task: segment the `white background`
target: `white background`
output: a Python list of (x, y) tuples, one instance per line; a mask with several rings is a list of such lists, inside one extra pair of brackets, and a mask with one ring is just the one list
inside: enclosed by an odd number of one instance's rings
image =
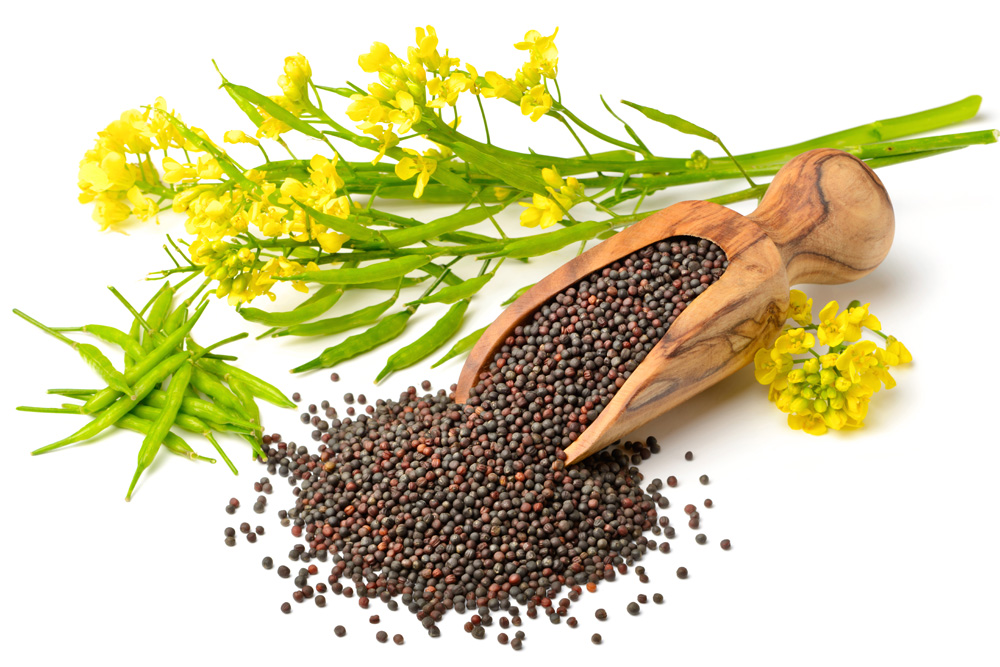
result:
[[(20, 3), (5, 9), (3, 136), (4, 234), (3, 481), (0, 485), (0, 662), (7, 664), (280, 664), (398, 660), (500, 664), (515, 656), (494, 637), (474, 645), (453, 614), (442, 623), (444, 636), (432, 643), (408, 613), (380, 610), (383, 630), (405, 634), (407, 646), (378, 645), (357, 601), (331, 596), (326, 610), (306, 602), (286, 617), (277, 610), (294, 588), (258, 564), (265, 554), (283, 560), (294, 539), (277, 525), (274, 510), (290, 504), (289, 487), (277, 477), (268, 515), (253, 515), (251, 483), (263, 473), (238, 440), (225, 441), (242, 474), (164, 456), (144, 478), (131, 505), (121, 501), (135, 465), (136, 435), (115, 433), (95, 443), (32, 459), (27, 452), (76, 428), (71, 418), (13, 412), (15, 404), (56, 404), (45, 388), (96, 384), (72, 351), (8, 314), (13, 306), (55, 325), (129, 322), (104, 286), (113, 283), (138, 302), (153, 293), (143, 274), (166, 265), (162, 232), (184, 233), (178, 217), (163, 215), (159, 227), (134, 228), (129, 236), (100, 233), (76, 198), (76, 165), (98, 131), (121, 112), (162, 96), (187, 119), (219, 138), (225, 129), (251, 129), (218, 86), (213, 57), (230, 79), (272, 94), (285, 55), (307, 54), (319, 83), (367, 82), (355, 60), (376, 39), (403, 53), (417, 24), (435, 24), (444, 46), (482, 70), (513, 71), (523, 59), (511, 46), (531, 27), (547, 34), (557, 26), (563, 100), (580, 116), (621, 136), (598, 100), (628, 98), (686, 117), (722, 135), (734, 153), (765, 148), (982, 94), (983, 114), (961, 130), (1000, 126), (995, 24), (978, 3), (947, 2), (930, 12), (912, 3), (558, 3), (504, 1), (480, 10), (460, 3)], [(528, 621), (523, 661), (637, 660), (691, 664), (997, 664), (997, 469), (994, 282), (1000, 147), (980, 147), (879, 171), (896, 207), (897, 240), (878, 271), (853, 285), (809, 289), (815, 300), (870, 301), (886, 328), (908, 344), (917, 362), (897, 373), (899, 388), (876, 396), (865, 430), (816, 438), (791, 430), (746, 369), (641, 431), (659, 437), (664, 450), (641, 467), (650, 476), (679, 475), (669, 514), (680, 525), (682, 505), (712, 497), (716, 508), (701, 511), (709, 545), (697, 546), (688, 528), (680, 529), (671, 555), (646, 558), (651, 584), (621, 579), (575, 605), (579, 629)], [(341, 366), (338, 386), (323, 373), (293, 378), (285, 372), (329, 343), (244, 342), (231, 347), (247, 368), (315, 402), (351, 391), (389, 397), (426, 376), (445, 388), (457, 379), (460, 363), (396, 374), (376, 389), (369, 384), (386, 351)], [(570, 154), (576, 149), (554, 120), (533, 124), (495, 103), (489, 107), (496, 143)], [(466, 332), (488, 322), (509, 292), (554, 268), (570, 253), (512, 269), (474, 307)], [(658, 155), (683, 155), (712, 146), (654, 127), (623, 110)], [(210, 340), (241, 330), (243, 321), (221, 303), (207, 312), (200, 337)], [(223, 546), (223, 527), (245, 520), (268, 529), (257, 545)], [(291, 411), (265, 409), (270, 429), (308, 443), (308, 433)], [(663, 592), (667, 602), (631, 619), (623, 608), (639, 592)], [(654, 204), (716, 194), (738, 186), (733, 183), (668, 193)], [(222, 511), (232, 494), (245, 504), (234, 518)], [(478, 113), (466, 107), (466, 131), (478, 133)], [(600, 625), (592, 612), (603, 605), (613, 619)], [(686, 582), (671, 574), (681, 564), (692, 570)], [(337, 622), (349, 627), (347, 639), (332, 636)], [(588, 643), (595, 630), (606, 637), (601, 648)], [(716, 546), (723, 536), (734, 541), (731, 553)]]

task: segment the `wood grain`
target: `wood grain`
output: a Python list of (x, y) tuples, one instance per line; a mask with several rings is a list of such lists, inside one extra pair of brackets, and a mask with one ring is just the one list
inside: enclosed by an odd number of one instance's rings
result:
[(513, 329), (555, 295), (618, 259), (651, 244), (675, 236), (693, 236), (710, 240), (725, 250), (730, 264), (721, 278), (690, 303), (599, 415), (567, 450), (567, 464), (583, 459), (750, 363), (757, 349), (774, 341), (786, 318), (790, 285), (806, 282), (834, 284), (854, 280), (872, 271), (885, 257), (891, 244), (895, 224), (891, 204), (880, 180), (865, 164), (845, 152), (822, 148), (798, 156), (779, 171), (759, 207), (749, 217), (710, 202), (684, 201), (654, 214), (561, 266), (529, 290), (499, 316), (471, 351), (457, 384), (456, 400), (463, 403)]

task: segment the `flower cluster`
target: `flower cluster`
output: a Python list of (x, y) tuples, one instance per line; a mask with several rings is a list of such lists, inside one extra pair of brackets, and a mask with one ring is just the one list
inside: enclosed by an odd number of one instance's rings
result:
[[(524, 40), (514, 47), (528, 52), (529, 60), (510, 78), (489, 70), (481, 76), (476, 68), (467, 62), (463, 69), (460, 59), (451, 56), (446, 49), (443, 55), (438, 50), (439, 40), (434, 27), (416, 28), (415, 45), (408, 47), (405, 59), (392, 52), (386, 44), (376, 41), (367, 53), (359, 56), (359, 64), (366, 73), (378, 74), (378, 81), (368, 85), (368, 94), (354, 94), (347, 113), (361, 131), (375, 139), (380, 149), (372, 163), (376, 163), (411, 129), (423, 130), (447, 107), (455, 108), (460, 95), (466, 93), (487, 98), (499, 98), (518, 104), (523, 114), (536, 121), (552, 108), (552, 99), (546, 88), (546, 79), (556, 78), (558, 54), (554, 39), (558, 30), (548, 37), (533, 30), (526, 33)], [(421, 175), (433, 173), (436, 163), (430, 150), (422, 155)], [(461, 120), (457, 113), (449, 125), (455, 130)], [(419, 180), (415, 196), (419, 197), (423, 190)], [(418, 173), (409, 167), (403, 169), (412, 175)]]
[(584, 187), (576, 178), (570, 177), (564, 180), (554, 167), (541, 169), (549, 197), (534, 193), (531, 204), (521, 202), (521, 206), (526, 207), (519, 218), (522, 226), (547, 228), (561, 220), (573, 205), (579, 202), (584, 196)]
[[(143, 111), (132, 109), (125, 112), (100, 132), (93, 148), (85, 153), (79, 167), (78, 184), (81, 192), (78, 198), (81, 203), (95, 203), (92, 218), (105, 230), (124, 221), (133, 214), (141, 220), (153, 219), (159, 210), (159, 203), (143, 193), (156, 189), (150, 186), (159, 183), (159, 175), (153, 162), (152, 151), (173, 148), (197, 152), (197, 148), (183, 138), (175, 126), (167, 120), (165, 100), (161, 97)], [(176, 178), (173, 182), (198, 178), (201, 173), (213, 172), (217, 166), (211, 159), (199, 161), (198, 165), (181, 165), (173, 160), (164, 157), (163, 170)], [(194, 127), (196, 133), (202, 132)]]
[[(891, 367), (912, 362), (912, 355), (900, 341), (883, 333), (878, 319), (869, 312), (869, 304), (852, 303), (841, 312), (837, 301), (831, 301), (820, 312), (817, 324), (812, 322), (812, 301), (801, 291), (791, 290), (789, 316), (799, 327), (786, 327), (771, 347), (758, 350), (754, 358), (755, 376), (758, 382), (769, 386), (769, 399), (788, 415), (788, 426), (818, 436), (830, 429), (860, 428), (863, 424), (872, 396), (882, 388), (891, 389), (897, 384), (889, 371)], [(884, 339), (885, 348), (870, 340), (862, 340), (863, 328)], [(828, 347), (825, 353), (816, 352), (817, 338), (819, 344)]]

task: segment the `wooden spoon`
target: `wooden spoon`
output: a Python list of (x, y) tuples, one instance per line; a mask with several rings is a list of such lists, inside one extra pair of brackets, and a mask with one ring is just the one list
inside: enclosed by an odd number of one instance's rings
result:
[(620, 258), (653, 243), (676, 236), (692, 236), (711, 240), (725, 251), (729, 264), (722, 277), (689, 304), (598, 416), (566, 450), (568, 465), (596, 452), (751, 362), (757, 349), (772, 344), (786, 321), (790, 286), (803, 283), (837, 284), (855, 280), (871, 272), (887, 255), (894, 233), (894, 214), (885, 188), (873, 171), (857, 158), (836, 149), (818, 149), (797, 156), (778, 172), (756, 211), (746, 217), (720, 205), (702, 201), (683, 201), (654, 214), (573, 259), (537, 283), (499, 316), (472, 349), (457, 384), (456, 401), (463, 403), (515, 327), (560, 292)]

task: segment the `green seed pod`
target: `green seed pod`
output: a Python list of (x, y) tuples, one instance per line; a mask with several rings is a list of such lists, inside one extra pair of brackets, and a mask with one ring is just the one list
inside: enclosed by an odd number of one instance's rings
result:
[(379, 382), (393, 372), (412, 366), (437, 350), (447, 342), (459, 329), (470, 301), (466, 299), (457, 303), (424, 334), (415, 341), (405, 346), (390, 356), (385, 366), (376, 378), (375, 383)]

